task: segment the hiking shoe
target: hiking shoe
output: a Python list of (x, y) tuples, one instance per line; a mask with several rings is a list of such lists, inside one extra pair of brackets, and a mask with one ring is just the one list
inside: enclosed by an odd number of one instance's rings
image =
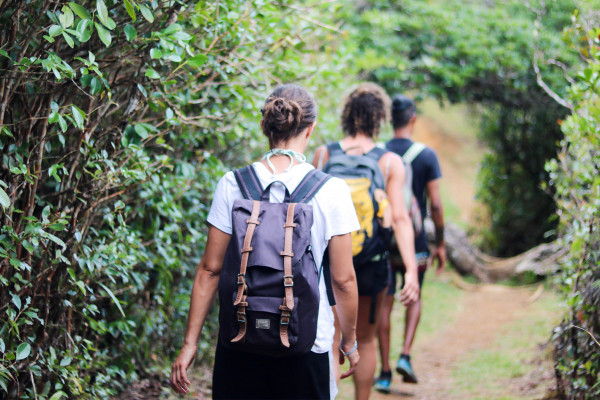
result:
[(397, 363), (396, 370), (403, 377), (403, 381), (407, 383), (418, 383), (417, 378), (411, 366), (410, 361), (410, 356), (402, 354)]
[(387, 394), (391, 393), (390, 385), (391, 387), (391, 372), (387, 374), (382, 373), (376, 380), (374, 386), (375, 390), (382, 393)]

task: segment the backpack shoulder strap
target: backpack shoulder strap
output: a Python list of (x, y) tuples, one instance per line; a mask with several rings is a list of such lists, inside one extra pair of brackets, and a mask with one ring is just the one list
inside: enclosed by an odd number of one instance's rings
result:
[(344, 152), (339, 142), (333, 142), (328, 144), (327, 143), (327, 148), (329, 155), (329, 157), (332, 157), (334, 155), (340, 154), (344, 154)]
[(378, 146), (377, 146), (368, 152), (363, 155), (376, 161), (380, 161), (378, 160), (389, 151), (384, 148), (382, 148)]
[(234, 171), (234, 175), (242, 193), (245, 199), (259, 200), (260, 202), (263, 191), (262, 186), (258, 177), (252, 165), (249, 165), (245, 167)]
[(407, 150), (402, 157), (405, 163), (410, 164), (420, 155), (422, 151), (426, 149), (426, 145), (422, 143), (416, 142), (414, 142)]
[(317, 169), (313, 169), (305, 175), (305, 176), (291, 195), (291, 202), (296, 203), (308, 203), (320, 189), (331, 177), (331, 176)]

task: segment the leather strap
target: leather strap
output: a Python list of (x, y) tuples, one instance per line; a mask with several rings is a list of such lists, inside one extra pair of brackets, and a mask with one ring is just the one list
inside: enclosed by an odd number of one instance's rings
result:
[(296, 203), (290, 203), (288, 207), (285, 225), (284, 226), (285, 230), (284, 249), (280, 254), (283, 256), (284, 270), (284, 284), (285, 296), (283, 300), (283, 304), (278, 308), (282, 311), (280, 322), (280, 336), (282, 344), (286, 347), (290, 347), (288, 336), (288, 328), (291, 317), (291, 312), (294, 307), (293, 286), (292, 261), (294, 254), (292, 251), (293, 230), (297, 225), (293, 223), (294, 213)]
[(247, 266), (248, 265), (249, 253), (253, 250), (250, 245), (257, 224), (260, 224), (258, 217), (260, 209), (260, 201), (255, 200), (253, 203), (252, 209), (250, 217), (247, 221), (247, 228), (243, 243), (243, 247), (241, 250), (242, 255), (240, 268), (240, 272), (238, 275), (238, 291), (234, 302), (234, 306), (237, 306), (237, 313), (239, 325), (239, 334), (230, 342), (237, 342), (243, 340), (245, 336), (247, 327), (246, 314), (248, 288), (246, 282), (245, 278)]

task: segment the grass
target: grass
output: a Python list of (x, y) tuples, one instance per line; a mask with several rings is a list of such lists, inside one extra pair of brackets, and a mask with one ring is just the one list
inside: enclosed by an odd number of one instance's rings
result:
[(504, 327), (498, 332), (487, 349), (467, 354), (464, 359), (455, 365), (452, 374), (453, 384), (450, 393), (457, 398), (489, 400), (512, 399), (525, 399), (518, 394), (506, 395), (515, 384), (515, 380), (522, 377), (532, 369), (532, 361), (539, 357), (539, 345), (548, 341), (552, 330), (558, 321), (557, 307), (560, 302), (559, 297), (550, 290), (546, 290), (538, 300), (527, 307), (520, 318)]

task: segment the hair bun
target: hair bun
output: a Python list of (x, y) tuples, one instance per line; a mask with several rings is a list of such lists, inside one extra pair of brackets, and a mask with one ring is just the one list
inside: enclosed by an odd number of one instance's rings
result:
[(263, 119), (270, 129), (279, 132), (286, 132), (295, 131), (298, 127), (303, 117), (303, 113), (301, 108), (297, 102), (280, 97), (278, 97), (268, 101), (263, 110)]

